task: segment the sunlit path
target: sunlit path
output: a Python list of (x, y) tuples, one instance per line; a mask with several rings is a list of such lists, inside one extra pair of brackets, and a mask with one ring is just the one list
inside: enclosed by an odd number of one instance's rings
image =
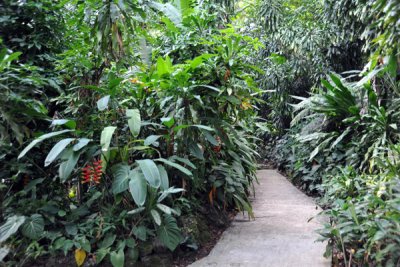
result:
[(256, 197), (253, 202), (253, 207), (256, 219), (250, 221), (241, 214), (237, 216), (229, 229), (225, 232), (216, 246), (207, 257), (194, 263), (191, 267), (206, 266), (228, 266), (293, 267), (309, 267), (330, 266), (330, 262), (322, 257), (325, 248), (325, 244), (314, 242), (319, 236), (314, 232), (321, 224), (315, 219), (308, 223), (309, 219), (319, 213), (321, 209), (315, 205), (314, 201), (295, 187), (281, 175), (274, 170), (259, 170), (258, 175), (260, 184), (256, 186)]

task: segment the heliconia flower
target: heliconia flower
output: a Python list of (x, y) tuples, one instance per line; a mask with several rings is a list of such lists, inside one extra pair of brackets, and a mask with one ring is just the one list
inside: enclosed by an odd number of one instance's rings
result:
[(95, 160), (91, 165), (87, 164), (83, 169), (82, 167), (82, 172), (81, 176), (82, 180), (82, 184), (86, 183), (90, 183), (99, 184), (102, 174), (102, 162), (99, 158), (99, 160)]

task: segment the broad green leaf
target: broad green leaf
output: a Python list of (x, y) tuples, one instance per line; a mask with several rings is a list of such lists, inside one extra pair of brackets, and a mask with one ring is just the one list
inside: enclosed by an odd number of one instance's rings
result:
[(131, 174), (131, 167), (125, 164), (118, 164), (112, 167), (112, 171), (114, 178), (112, 186), (112, 191), (114, 195), (121, 193), (125, 191), (129, 188), (129, 178)]
[(34, 214), (27, 218), (24, 223), (21, 227), (21, 231), (23, 235), (29, 238), (34, 240), (38, 239), (43, 235), (44, 231), (44, 220), (41, 214)]
[(161, 225), (161, 219), (160, 215), (156, 210), (152, 209), (150, 212), (150, 213), (152, 216), (154, 220), (154, 221), (157, 225)]
[(111, 141), (113, 134), (117, 127), (111, 126), (109, 126), (104, 128), (101, 134), (100, 143), (102, 150), (102, 152), (108, 152)]
[(12, 235), (16, 232), (17, 232), (20, 226), (25, 222), (26, 218), (25, 216), (21, 216), (16, 215), (9, 217), (5, 223), (1, 226), (0, 227), (0, 243), (4, 242), (5, 241)]
[(147, 159), (143, 160), (136, 160), (136, 161), (143, 173), (145, 178), (153, 188), (159, 188), (161, 183), (160, 178), (160, 174), (156, 164), (155, 164), (153, 160)]
[(61, 125), (65, 125), (67, 128), (71, 129), (75, 129), (76, 127), (76, 122), (74, 120), (62, 119), (57, 119), (52, 121), (51, 126)]
[(157, 158), (159, 159), (155, 159), (155, 161), (163, 162), (165, 164), (175, 168), (187, 175), (189, 176), (193, 176), (192, 172), (186, 168), (181, 165), (170, 161), (163, 158)]
[(168, 174), (166, 170), (163, 166), (159, 165), (157, 165), (158, 170), (159, 170), (161, 182), (161, 189), (165, 190), (169, 188), (169, 181)]
[(77, 143), (73, 146), (73, 150), (76, 151), (80, 150), (81, 149), (87, 145), (90, 141), (93, 141), (90, 139), (84, 138), (80, 138)]
[(103, 249), (111, 247), (114, 243), (116, 238), (116, 235), (114, 234), (107, 234), (103, 240), (98, 244), (99, 248), (105, 248)]
[(149, 136), (145, 139), (144, 144), (145, 146), (149, 146), (155, 144), (157, 140), (162, 136), (159, 135), (151, 135)]
[(64, 139), (55, 144), (48, 154), (45, 160), (45, 164), (44, 166), (46, 167), (51, 164), (70, 143), (76, 139), (74, 138), (68, 138)]
[(102, 111), (108, 108), (108, 104), (110, 99), (110, 95), (106, 95), (108, 96), (105, 96), (101, 98), (97, 101), (97, 107), (99, 111)]
[(121, 249), (117, 252), (114, 251), (110, 253), (110, 260), (113, 266), (114, 267), (124, 267), (125, 258), (124, 251)]
[(73, 151), (74, 150), (70, 148), (66, 150), (65, 150), (63, 154), (61, 156), (61, 163), (59, 167), (59, 174), (61, 181), (61, 182), (65, 182), (69, 177), (73, 171), (79, 159), (81, 153)]
[(139, 135), (141, 126), (141, 120), (140, 111), (137, 109), (127, 109), (126, 111), (126, 115), (128, 119), (128, 125), (130, 130), (132, 134), (135, 138)]
[(23, 151), (19, 154), (18, 159), (22, 158), (23, 156), (37, 144), (47, 139), (64, 133), (74, 131), (72, 130), (63, 130), (61, 131), (54, 132), (46, 134), (45, 134), (32, 141)]
[(105, 257), (110, 251), (110, 248), (101, 248), (97, 250), (95, 254), (96, 256), (96, 263), (99, 264)]
[(143, 174), (140, 172), (136, 170), (134, 170), (131, 178), (129, 182), (129, 190), (133, 198), (135, 203), (140, 207), (143, 206), (146, 200), (147, 192), (147, 184)]
[(143, 241), (146, 241), (147, 239), (147, 231), (145, 226), (141, 226), (137, 227), (133, 227), (133, 233), (135, 236), (137, 238)]
[(156, 203), (157, 208), (164, 212), (165, 213), (170, 215), (172, 213), (172, 209), (169, 207), (163, 204), (158, 203), (157, 205)]
[(182, 240), (182, 236), (179, 228), (177, 225), (176, 221), (171, 215), (165, 214), (164, 213), (162, 225), (158, 228), (157, 233), (157, 235), (160, 240), (166, 247), (172, 251), (174, 251), (179, 244), (180, 244)]
[(175, 123), (175, 119), (173, 117), (170, 117), (166, 118), (161, 118), (161, 120), (162, 124), (168, 127), (169, 128), (171, 128)]
[(161, 202), (168, 196), (171, 194), (178, 193), (183, 191), (185, 190), (181, 188), (177, 188), (172, 187), (168, 188), (169, 189), (163, 191), (159, 197), (157, 201), (158, 202), (160, 203)]

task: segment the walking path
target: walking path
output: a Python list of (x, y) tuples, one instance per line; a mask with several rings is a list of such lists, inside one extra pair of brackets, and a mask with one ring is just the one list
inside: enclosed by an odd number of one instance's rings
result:
[(208, 256), (190, 265), (192, 267), (210, 266), (261, 267), (330, 267), (330, 261), (322, 257), (325, 249), (325, 244), (314, 241), (319, 237), (314, 231), (322, 226), (316, 218), (308, 223), (309, 219), (319, 213), (321, 209), (317, 207), (313, 199), (308, 197), (294, 186), (281, 175), (274, 170), (259, 170), (258, 175), (260, 184), (256, 186), (256, 196), (252, 203), (256, 219), (249, 221), (247, 217), (242, 214), (237, 215), (231, 226), (225, 231), (217, 244)]

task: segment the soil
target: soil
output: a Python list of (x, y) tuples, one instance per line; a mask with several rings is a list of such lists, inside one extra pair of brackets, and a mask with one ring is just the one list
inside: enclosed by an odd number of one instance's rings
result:
[(229, 222), (223, 226), (218, 226), (212, 223), (208, 224), (210, 236), (211, 238), (201, 246), (198, 250), (194, 251), (188, 252), (175, 258), (174, 257), (173, 267), (184, 267), (188, 266), (192, 263), (205, 257), (208, 256), (211, 251), (219, 240), (223, 232), (229, 227), (235, 216), (236, 212), (233, 211), (228, 213)]

